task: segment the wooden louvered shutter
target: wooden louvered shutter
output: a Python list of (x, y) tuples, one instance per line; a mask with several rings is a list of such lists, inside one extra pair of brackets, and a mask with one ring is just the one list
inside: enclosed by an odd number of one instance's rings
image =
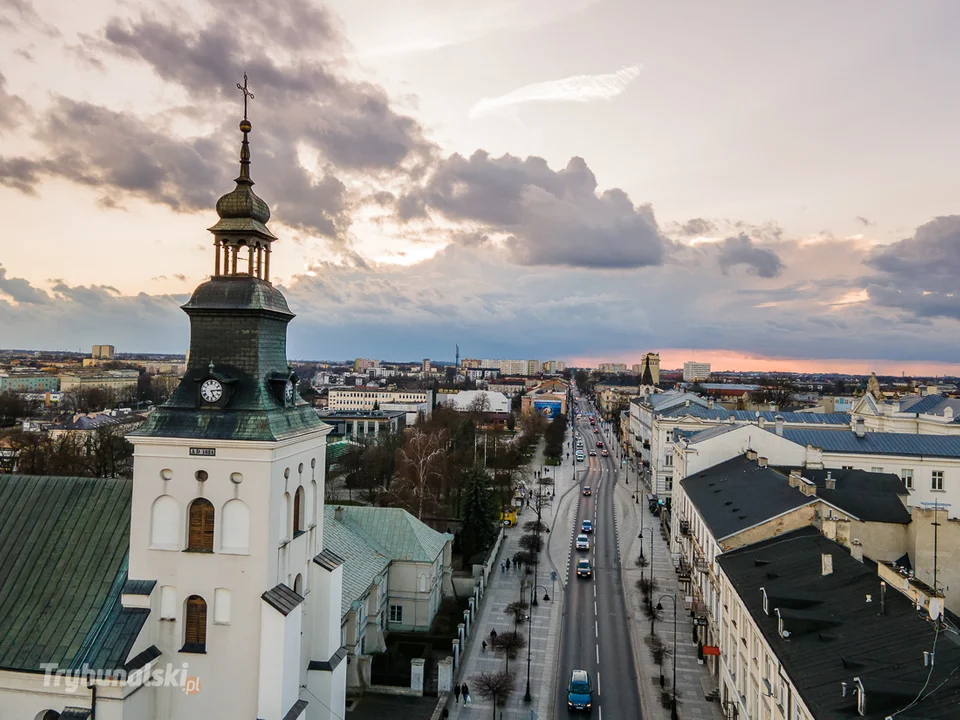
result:
[(303, 493), (302, 488), (298, 488), (294, 495), (294, 505), (293, 514), (294, 532), (295, 534), (303, 531), (302, 522), (302, 499)]
[(199, 498), (190, 505), (188, 549), (213, 552), (214, 514), (213, 505), (207, 500), (203, 498)]
[(186, 612), (185, 645), (201, 649), (205, 647), (205, 643), (207, 619), (207, 606), (203, 598), (194, 595), (189, 597), (187, 601)]

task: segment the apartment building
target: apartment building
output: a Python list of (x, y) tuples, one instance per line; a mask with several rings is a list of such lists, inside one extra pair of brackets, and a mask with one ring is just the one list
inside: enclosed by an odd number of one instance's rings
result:
[(708, 379), (711, 373), (711, 367), (710, 363), (705, 363), (692, 361), (684, 362), (683, 371), (683, 380), (686, 382), (695, 382)]

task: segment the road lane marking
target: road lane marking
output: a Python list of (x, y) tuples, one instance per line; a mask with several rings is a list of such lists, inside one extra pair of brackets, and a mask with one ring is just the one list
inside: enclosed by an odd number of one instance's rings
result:
[(597, 639), (599, 636), (598, 623), (599, 622), (595, 620), (595, 635)]
[(594, 602), (595, 615), (598, 615), (597, 601)]
[[(597, 660), (596, 661), (599, 666), (600, 661), (599, 656), (599, 646), (597, 643), (596, 648), (596, 656)], [(599, 690), (598, 693), (599, 695)]]

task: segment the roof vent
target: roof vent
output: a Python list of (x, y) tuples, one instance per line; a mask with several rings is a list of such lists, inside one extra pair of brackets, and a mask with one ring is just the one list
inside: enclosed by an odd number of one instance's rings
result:
[(833, 571), (832, 555), (828, 553), (823, 553), (821, 557), (822, 563), (822, 576), (832, 575)]
[(732, 501), (725, 501), (724, 504), (725, 506), (729, 506), (732, 505)]
[(775, 416), (775, 429), (776, 435), (781, 436), (783, 435), (784, 425), (784, 417), (779, 414)]
[(855, 423), (854, 431), (857, 438), (861, 439), (865, 437), (865, 422), (863, 417), (857, 417)]
[(752, 450), (747, 450), (746, 453), (746, 459), (750, 461), (753, 461), (757, 460), (758, 454), (756, 451)]
[(343, 521), (343, 515), (344, 511), (343, 507), (338, 506), (334, 512), (335, 519), (338, 523)]
[(766, 457), (758, 457), (758, 466), (762, 468), (764, 468), (768, 466), (768, 458)]

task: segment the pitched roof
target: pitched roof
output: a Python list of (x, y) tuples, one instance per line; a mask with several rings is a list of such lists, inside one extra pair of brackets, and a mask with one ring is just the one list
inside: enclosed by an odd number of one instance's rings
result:
[(951, 398), (936, 394), (924, 396), (912, 396), (899, 399), (898, 411), (921, 414), (943, 415), (946, 408), (950, 408), (955, 416), (954, 423), (960, 418), (960, 398)]
[(0, 475), (0, 667), (36, 671), (44, 663), (55, 663), (65, 669), (81, 667), (85, 662), (98, 669), (122, 667), (149, 611), (142, 609), (123, 609), (120, 599), (127, 577), (132, 481), (125, 479)]
[(404, 509), (363, 506), (344, 506), (344, 521), (352, 524), (369, 538), (375, 541), (383, 553), (391, 559), (418, 562), (434, 562), (447, 543), (452, 540), (452, 535), (438, 532), (418, 520)]
[[(801, 468), (802, 477), (816, 483), (816, 496), (865, 522), (874, 522), (906, 524), (911, 522), (911, 516), (900, 496), (907, 497), (908, 492), (902, 480), (894, 473), (878, 473), (855, 469), (817, 469)], [(834, 482), (834, 489), (826, 489), (828, 473)], [(792, 468), (776, 468), (787, 475)]]
[(303, 602), (304, 598), (298, 593), (284, 584), (281, 583), (260, 595), (262, 599), (283, 615), (286, 616)]
[(657, 414), (666, 417), (678, 417), (689, 416), (719, 421), (728, 421), (731, 416), (735, 422), (742, 423), (751, 422), (756, 424), (761, 418), (767, 423), (774, 424), (779, 416), (787, 424), (822, 425), (841, 427), (849, 427), (851, 418), (848, 413), (816, 413), (777, 411), (757, 411), (731, 410), (719, 407), (709, 408), (692, 402), (690, 406), (678, 405), (667, 407), (662, 410), (658, 410)]
[(681, 484), (690, 499), (694, 504), (716, 540), (720, 540), (767, 521), (784, 513), (815, 502), (816, 498), (807, 496), (789, 485), (788, 479), (770, 467), (760, 467), (757, 462), (748, 460), (742, 455), (681, 480)]
[[(845, 549), (808, 527), (718, 556), (718, 562), (802, 698), (816, 718), (858, 717), (854, 678), (860, 678), (866, 688), (866, 719), (881, 720), (911, 704), (925, 686), (929, 689), (921, 700), (897, 718), (955, 719), (960, 698), (960, 676), (954, 672), (960, 662), (960, 647), (940, 636), (936, 649), (937, 659), (932, 669), (924, 666), (924, 653), (934, 649), (936, 626), (918, 612), (907, 597), (889, 587), (882, 612), (880, 579), (873, 570), (853, 559)], [(832, 555), (833, 573), (823, 576), (820, 563), (822, 554)], [(780, 637), (777, 610), (790, 634), (789, 639)], [(764, 612), (762, 588), (767, 593), (769, 614)], [(841, 682), (847, 682), (848, 692), (843, 696)]]
[(866, 432), (862, 438), (858, 437), (854, 431), (842, 432), (818, 429), (801, 429), (785, 428), (782, 435), (789, 440), (804, 446), (810, 445), (821, 449), (826, 452), (936, 457), (960, 457), (960, 435), (935, 435), (896, 433)]
[(377, 542), (373, 541), (352, 522), (336, 521), (335, 506), (324, 506), (323, 543), (325, 551), (331, 550), (343, 560), (343, 567), (341, 605), (341, 618), (350, 610), (353, 602), (359, 600), (367, 593), (375, 578), (389, 566), (390, 559)]

